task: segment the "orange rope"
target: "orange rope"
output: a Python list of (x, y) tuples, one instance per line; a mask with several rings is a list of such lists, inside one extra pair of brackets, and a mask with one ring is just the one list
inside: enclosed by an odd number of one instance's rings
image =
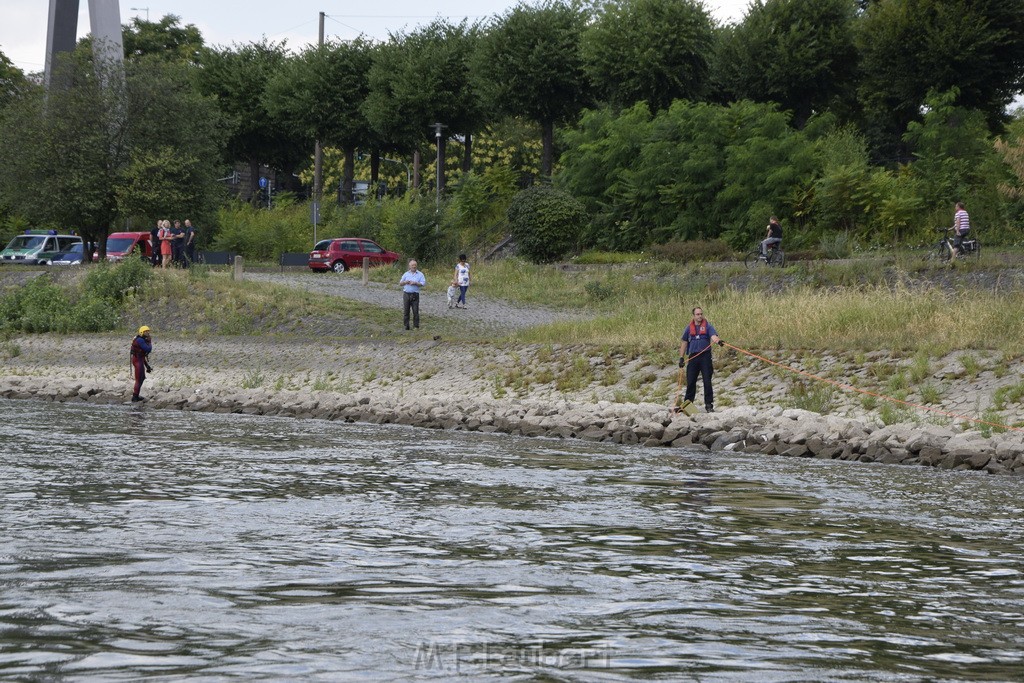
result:
[(809, 373), (769, 359), (725, 342), (721, 342), (722, 345), (751, 357), (800, 375), (847, 390), (871, 396), (902, 405), (927, 411), (958, 419), (966, 420), (975, 423), (1024, 433), (1024, 429), (980, 419), (898, 399), (878, 393), (873, 392)]

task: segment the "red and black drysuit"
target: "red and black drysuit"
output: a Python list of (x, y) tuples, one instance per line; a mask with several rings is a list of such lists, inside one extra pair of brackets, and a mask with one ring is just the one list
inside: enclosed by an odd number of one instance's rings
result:
[(143, 383), (146, 377), (146, 371), (153, 371), (148, 362), (148, 356), (152, 350), (152, 343), (141, 335), (137, 335), (133, 340), (131, 346), (130, 355), (131, 365), (134, 371), (135, 381), (133, 392), (133, 398), (139, 398), (140, 391)]

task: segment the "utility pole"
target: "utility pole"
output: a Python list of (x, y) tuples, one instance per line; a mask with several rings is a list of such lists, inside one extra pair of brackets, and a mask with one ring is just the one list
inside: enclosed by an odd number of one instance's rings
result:
[(445, 183), (444, 170), (444, 163), (445, 159), (443, 129), (448, 127), (438, 121), (434, 126), (437, 149), (436, 184), (436, 203), (439, 208), (443, 188)]
[[(313, 212), (312, 212), (314, 232), (314, 246), (317, 242), (317, 231), (319, 216), (319, 208), (322, 197), (323, 181), (323, 152), (321, 142), (318, 138), (315, 142), (314, 165), (314, 185)], [(321, 49), (324, 44), (324, 34), (325, 14), (322, 10), (319, 14), (319, 27), (318, 45)]]

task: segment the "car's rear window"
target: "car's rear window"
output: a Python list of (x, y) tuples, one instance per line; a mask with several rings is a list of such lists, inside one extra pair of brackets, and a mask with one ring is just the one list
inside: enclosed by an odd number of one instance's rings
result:
[(329, 249), (332, 240), (324, 240), (319, 242), (314, 246), (313, 251), (325, 251)]

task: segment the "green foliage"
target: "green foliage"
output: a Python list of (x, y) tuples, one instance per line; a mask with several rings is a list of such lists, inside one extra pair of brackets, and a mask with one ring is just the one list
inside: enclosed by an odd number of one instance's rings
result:
[(586, 15), (578, 6), (556, 0), (547, 0), (538, 6), (519, 4), (498, 19), (482, 37), (472, 59), (471, 72), (474, 84), (488, 109), (534, 121), (541, 125), (544, 148), (541, 163), (541, 174), (551, 176), (553, 164), (553, 126), (572, 117), (585, 105), (589, 85), (586, 76), (580, 47)]
[(848, 233), (832, 233), (821, 238), (819, 244), (820, 251), (826, 258), (835, 259), (849, 258), (853, 252), (856, 245), (854, 240), (850, 237)]
[(138, 59), (150, 56), (165, 60), (192, 64), (196, 61), (204, 45), (202, 34), (194, 24), (180, 25), (181, 18), (172, 14), (168, 14), (153, 23), (135, 16), (122, 32), (124, 50), (126, 59)]
[(652, 117), (643, 103), (616, 115), (610, 110), (585, 113), (578, 128), (562, 137), (569, 149), (563, 157), (559, 184), (574, 192), (596, 216), (584, 244), (609, 248), (628, 248), (674, 239), (723, 238), (736, 248), (747, 247), (760, 236), (769, 214), (786, 216), (796, 189), (810, 183), (818, 163), (808, 134), (791, 129), (788, 116), (770, 105), (739, 102), (726, 106), (678, 101)]
[[(280, 204), (271, 210), (259, 209), (248, 205), (238, 204), (225, 206), (218, 213), (217, 221), (219, 228), (212, 242), (214, 249), (232, 251), (244, 255), (247, 259), (270, 261), (276, 260), (280, 253), (309, 251), (313, 242), (313, 230), (308, 207), (304, 205), (284, 205)], [(328, 235), (326, 226), (321, 226), (320, 237), (341, 235)]]
[(582, 204), (565, 192), (546, 186), (534, 186), (519, 193), (513, 200), (508, 210), (508, 221), (510, 230), (514, 237), (520, 254), (537, 264), (555, 261), (574, 247), (587, 220), (587, 214)]
[(846, 233), (855, 232), (866, 222), (864, 201), (870, 171), (867, 143), (862, 134), (848, 126), (830, 131), (815, 142), (816, 154), (821, 164), (820, 175), (814, 180), (812, 206), (812, 217), (821, 231), (839, 230)]
[(713, 40), (712, 21), (705, 7), (694, 0), (622, 0), (600, 6), (596, 17), (583, 34), (582, 48), (587, 70), (601, 97), (611, 104), (621, 107), (631, 106), (636, 102), (645, 101), (655, 110), (666, 108), (674, 99), (695, 99), (704, 91), (709, 69), (707, 56), (711, 51)]
[(36, 224), (55, 224), (64, 230), (77, 229), (85, 236), (103, 240), (110, 227), (134, 215), (154, 216), (172, 213), (198, 216), (207, 211), (215, 191), (215, 167), (219, 157), (217, 115), (212, 101), (195, 94), (182, 65), (151, 59), (132, 60), (116, 75), (109, 64), (94, 65), (86, 54), (78, 52), (59, 58), (54, 78), (69, 83), (68, 87), (28, 91), (8, 108), (0, 133), (0, 191), (11, 208)]
[(131, 259), (109, 269), (107, 276), (92, 279), (80, 290), (68, 290), (54, 283), (48, 275), (42, 275), (29, 281), (25, 286), (11, 290), (0, 296), (0, 329), (33, 333), (99, 332), (113, 329), (117, 324), (120, 305), (126, 295), (124, 291), (119, 291), (112, 283), (119, 282), (123, 283), (137, 279), (133, 273), (139, 272), (139, 266), (151, 271), (149, 266), (136, 259)]
[(454, 249), (450, 240), (443, 208), (439, 211), (433, 199), (415, 197), (410, 201), (401, 201), (394, 204), (391, 216), (392, 222), (385, 234), (388, 242), (394, 243), (400, 252), (408, 258), (414, 258), (422, 262), (432, 262), (450, 254)]
[(266, 163), (281, 168), (289, 168), (308, 153), (308, 146), (301, 132), (286, 125), (266, 108), (268, 97), (265, 92), (278, 72), (283, 69), (287, 58), (285, 44), (264, 41), (226, 48), (204, 49), (200, 57), (200, 68), (195, 71), (195, 81), (200, 92), (215, 99), (227, 125), (226, 144), (229, 159), (247, 161), (252, 171), (250, 191), (254, 196), (258, 189), (258, 163)]
[(105, 262), (101, 262), (91, 269), (85, 279), (84, 288), (87, 293), (92, 295), (115, 306), (119, 305), (129, 298), (142, 291), (152, 278), (154, 271), (148, 262), (138, 258), (128, 258), (115, 265)]
[(311, 46), (296, 57), (284, 62), (267, 85), (263, 98), (267, 111), (308, 140), (319, 139), (323, 144), (344, 147), (354, 146), (366, 137), (368, 124), (360, 111), (369, 90), (366, 73), (372, 63), (371, 47), (364, 39), (358, 38), (352, 41), (331, 42), (321, 46)]
[(483, 127), (484, 116), (478, 93), (471, 85), (469, 69), (470, 57), (477, 44), (478, 31), (464, 21), (456, 26), (442, 20), (436, 20), (406, 35), (393, 35), (389, 41), (379, 47), (368, 73), (369, 92), (363, 110), (378, 136), (390, 146), (409, 148), (421, 146), (433, 140), (432, 124), (439, 121), (448, 126), (450, 132), (473, 133)]
[(806, 410), (824, 415), (829, 414), (834, 407), (835, 399), (835, 389), (830, 385), (812, 385), (802, 382), (795, 382), (788, 390), (786, 403), (791, 407)]
[(858, 24), (857, 39), (863, 75), (859, 95), (867, 118), (866, 126), (874, 147), (887, 157), (902, 155), (898, 138), (910, 122), (919, 118), (928, 90), (946, 91), (956, 86), (960, 91), (959, 105), (984, 112), (990, 126), (1004, 120), (1006, 107), (1021, 88), (1024, 71), (1024, 1), (977, 2), (973, 0), (906, 0), (899, 2), (871, 2)]
[(715, 76), (727, 94), (727, 100), (748, 99), (760, 102), (777, 102), (783, 110), (793, 111), (795, 124), (802, 128), (814, 111), (821, 111), (830, 106), (847, 109), (854, 89), (857, 62), (854, 41), (855, 4), (850, 0), (757, 0), (750, 4), (742, 21), (734, 27), (723, 31)]

